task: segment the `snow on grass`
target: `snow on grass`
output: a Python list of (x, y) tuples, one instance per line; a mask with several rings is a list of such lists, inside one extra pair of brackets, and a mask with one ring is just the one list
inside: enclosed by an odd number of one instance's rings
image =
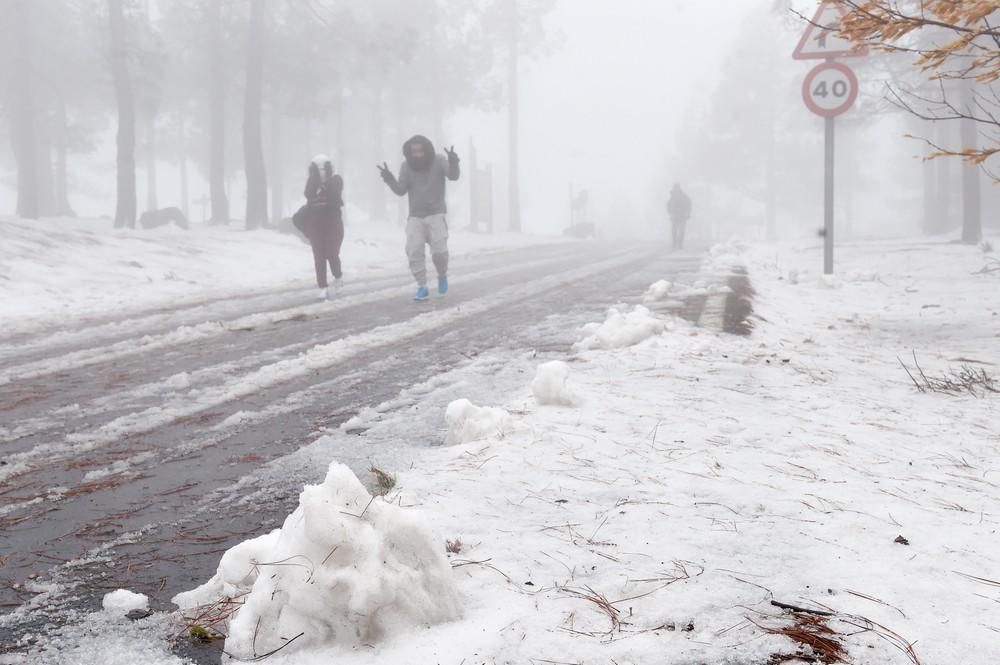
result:
[(445, 556), (443, 540), (435, 536), (416, 512), (371, 497), (347, 466), (332, 464), (322, 485), (308, 486), (301, 494), (299, 507), (287, 518), (281, 529), (238, 546), (223, 555), (217, 575), (201, 588), (178, 596), (173, 600), (186, 611), (227, 598), (240, 600), (241, 605), (228, 623), (226, 650), (238, 658), (249, 659), (289, 646), (288, 653), (317, 646), (343, 645), (349, 648), (372, 644), (406, 629), (440, 623), (459, 617), (459, 604), (452, 573)]
[[(978, 665), (1000, 661), (997, 614), (1000, 550), (993, 546), (1000, 521), (997, 398), (917, 393), (895, 357), (913, 349), (936, 369), (964, 360), (1000, 367), (997, 314), (1000, 300), (995, 281), (972, 276), (980, 259), (964, 248), (893, 245), (854, 246), (841, 253), (846, 270), (865, 270), (877, 263), (880, 280), (846, 280), (834, 291), (818, 282), (792, 284), (784, 277), (789, 267), (822, 264), (817, 247), (783, 247), (776, 262), (774, 249), (739, 248), (757, 291), (756, 311), (764, 317), (748, 339), (685, 327), (665, 326), (635, 346), (577, 349), (573, 385), (587, 400), (587, 409), (552, 409), (532, 405), (529, 385), (494, 402), (510, 414), (512, 426), (485, 439), (429, 450), (398, 475), (396, 487), (386, 500), (421, 507), (435, 530), (464, 545), (450, 560), (463, 600), (463, 618), (425, 630), (402, 630), (362, 651), (332, 644), (270, 659), (283, 664), (418, 662), (589, 662), (755, 665), (810, 652), (802, 646), (810, 632), (829, 637), (858, 665)], [(771, 601), (830, 613), (792, 614)], [(730, 267), (736, 255), (718, 251)]]

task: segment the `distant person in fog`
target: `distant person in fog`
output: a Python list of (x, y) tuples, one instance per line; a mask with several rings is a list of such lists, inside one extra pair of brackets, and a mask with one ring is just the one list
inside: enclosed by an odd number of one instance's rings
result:
[[(342, 209), (344, 183), (342, 177), (335, 173), (331, 160), (326, 155), (317, 155), (310, 164), (304, 193), (307, 203), (293, 216), (293, 222), (311, 244), (320, 299), (327, 299), (341, 289), (343, 280), (340, 252), (344, 238), (344, 230)], [(328, 286), (327, 263), (334, 279), (333, 292)]]
[(691, 216), (692, 208), (691, 200), (678, 184), (675, 184), (671, 191), (667, 206), (667, 211), (671, 222), (672, 240), (672, 246), (674, 250), (683, 249), (686, 225)]
[(411, 271), (417, 283), (416, 301), (426, 301), (428, 297), (425, 245), (430, 245), (431, 256), (438, 275), (438, 293), (443, 296), (448, 290), (448, 276), (449, 258), (448, 243), (449, 231), (446, 216), (446, 180), (457, 181), (460, 176), (460, 161), (454, 149), (445, 149), (445, 155), (436, 154), (433, 144), (426, 137), (418, 135), (406, 141), (403, 147), (404, 159), (397, 178), (386, 163), (378, 167), (382, 178), (392, 191), (399, 196), (408, 196), (409, 214), (406, 229), (406, 251)]

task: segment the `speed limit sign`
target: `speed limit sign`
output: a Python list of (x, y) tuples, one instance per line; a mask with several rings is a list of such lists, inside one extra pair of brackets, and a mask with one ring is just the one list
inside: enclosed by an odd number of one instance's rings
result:
[(806, 77), (803, 86), (803, 96), (806, 106), (814, 113), (825, 118), (833, 118), (847, 111), (854, 103), (858, 95), (859, 87), (857, 78), (850, 68), (838, 62), (829, 61), (815, 67)]

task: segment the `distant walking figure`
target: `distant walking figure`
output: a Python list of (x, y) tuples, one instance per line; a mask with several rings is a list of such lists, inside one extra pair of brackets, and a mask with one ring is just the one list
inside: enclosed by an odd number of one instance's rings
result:
[(293, 216), (293, 223), (308, 239), (312, 247), (319, 299), (326, 299), (332, 295), (328, 286), (327, 263), (334, 278), (334, 295), (342, 285), (342, 270), (340, 253), (344, 237), (344, 230), (342, 210), (344, 181), (340, 175), (335, 174), (331, 161), (324, 155), (317, 155), (309, 166), (308, 176), (304, 193), (307, 203)]
[(403, 147), (404, 159), (397, 178), (386, 163), (378, 167), (383, 179), (392, 191), (399, 196), (408, 195), (409, 213), (406, 230), (406, 251), (411, 271), (417, 283), (416, 301), (425, 301), (428, 297), (425, 245), (429, 245), (433, 262), (438, 276), (438, 293), (443, 296), (448, 290), (448, 276), (449, 258), (448, 243), (449, 231), (446, 216), (446, 180), (457, 181), (460, 176), (460, 161), (453, 147), (445, 150), (445, 155), (436, 154), (432, 143), (426, 137), (418, 135), (407, 140)]
[(672, 188), (667, 206), (667, 210), (671, 221), (672, 239), (672, 245), (675, 250), (683, 249), (686, 228), (686, 224), (691, 215), (692, 207), (692, 201), (677, 183)]

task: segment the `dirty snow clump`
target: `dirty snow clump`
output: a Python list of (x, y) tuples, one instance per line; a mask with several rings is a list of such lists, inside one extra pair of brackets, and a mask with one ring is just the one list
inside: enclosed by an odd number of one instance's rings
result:
[(569, 366), (563, 361), (553, 361), (539, 365), (534, 379), (531, 385), (532, 391), (539, 405), (570, 406), (577, 406), (581, 401), (580, 397), (569, 384)]
[(492, 407), (479, 407), (466, 399), (459, 399), (450, 403), (446, 410), (445, 417), (448, 429), (445, 441), (448, 445), (462, 444), (484, 439), (494, 436), (502, 437), (510, 418), (509, 414), (503, 409)]
[(582, 331), (585, 337), (575, 345), (580, 350), (601, 349), (613, 349), (633, 346), (662, 333), (668, 329), (667, 322), (651, 313), (649, 309), (638, 304), (630, 311), (611, 308), (604, 323), (590, 323), (583, 327)]
[(132, 611), (143, 611), (148, 610), (149, 604), (149, 600), (146, 595), (137, 593), (124, 589), (119, 589), (104, 595), (102, 602), (102, 606), (105, 611), (111, 614), (119, 616), (123, 616)]
[(240, 659), (253, 658), (295, 641), (284, 652), (300, 648), (338, 645), (350, 647), (371, 644), (406, 629), (448, 621), (459, 617), (459, 600), (442, 544), (418, 513), (372, 497), (348, 467), (333, 462), (322, 485), (307, 486), (300, 495), (299, 505), (279, 530), (233, 547), (222, 557), (216, 575), (202, 587), (176, 596), (173, 601), (183, 609), (191, 609), (231, 597), (243, 603), (228, 624), (227, 652)]

